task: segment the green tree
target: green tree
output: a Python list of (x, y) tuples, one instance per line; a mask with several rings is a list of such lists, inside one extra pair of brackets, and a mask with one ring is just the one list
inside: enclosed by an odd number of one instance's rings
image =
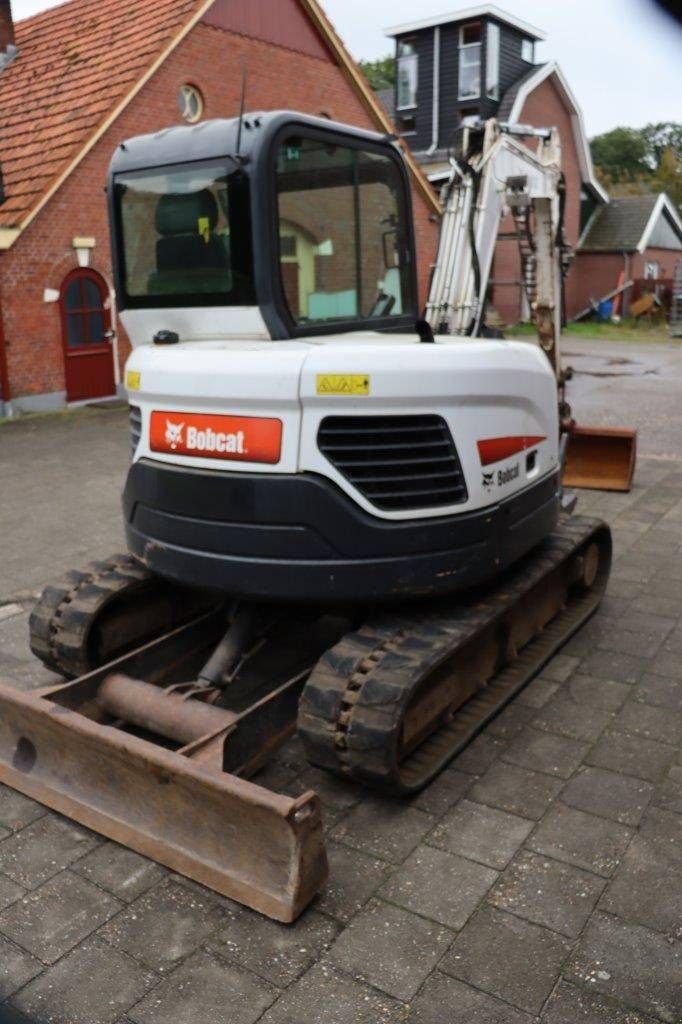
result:
[(672, 152), (677, 161), (682, 163), (682, 123), (665, 122), (656, 124), (650, 124), (641, 129), (640, 133), (645, 144), (647, 152), (647, 159), (653, 169), (659, 168), (663, 161), (665, 152)]
[(395, 58), (391, 55), (372, 61), (360, 61), (360, 66), (365, 74), (371, 86), (375, 91), (378, 90), (392, 87), (395, 83)]
[(600, 175), (614, 183), (638, 180), (650, 173), (652, 168), (647, 161), (647, 145), (640, 131), (631, 128), (619, 127), (594, 138), (591, 142), (592, 157)]

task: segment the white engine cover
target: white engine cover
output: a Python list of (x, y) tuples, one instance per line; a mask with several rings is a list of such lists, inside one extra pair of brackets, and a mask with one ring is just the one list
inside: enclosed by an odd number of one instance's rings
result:
[[(167, 346), (138, 344), (128, 362), (126, 376), (130, 402), (141, 410), (142, 430), (134, 459), (151, 458), (160, 462), (238, 473), (316, 473), (331, 479), (369, 514), (385, 519), (414, 519), (483, 509), (522, 490), (558, 469), (558, 421), (556, 383), (548, 361), (536, 344), (482, 339), (438, 337), (435, 344), (421, 343), (415, 335), (387, 335), (367, 332), (293, 341), (272, 341), (263, 339), (193, 340)], [(316, 440), (321, 419), (330, 415), (404, 415), (437, 414), (448, 423), (466, 479), (468, 499), (465, 503), (411, 511), (384, 511), (372, 506), (318, 450)], [(238, 435), (218, 436), (217, 445), (231, 450), (219, 452), (204, 453), (151, 450), (150, 427), (152, 412), (162, 413), (172, 427), (186, 429), (187, 417), (210, 415), (269, 418), (282, 421), (281, 450), (277, 461), (248, 461), (249, 449)], [(335, 377), (330, 388), (342, 390), (345, 377), (362, 383), (350, 393), (330, 393), (329, 376)]]

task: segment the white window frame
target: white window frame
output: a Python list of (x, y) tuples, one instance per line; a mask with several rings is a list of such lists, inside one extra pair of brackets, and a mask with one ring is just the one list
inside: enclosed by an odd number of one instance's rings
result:
[[(417, 105), (418, 91), (418, 55), (415, 53), (399, 56), (397, 60), (396, 77), (396, 110), (408, 110), (415, 109)], [(409, 78), (409, 96), (410, 102), (401, 102), (401, 70), (406, 67)]]
[(657, 280), (660, 275), (660, 264), (655, 261), (646, 261), (644, 264), (644, 278), (647, 280)]
[(521, 59), (530, 64), (535, 64), (535, 45), (534, 41), (528, 38), (523, 38), (521, 44)]
[[(482, 50), (482, 26), (476, 22), (472, 22), (460, 27), (459, 34), (459, 56), (458, 79), (458, 100), (467, 100), (480, 99), (481, 93), (481, 72)], [(462, 93), (462, 70), (465, 65), (463, 58), (465, 54), (470, 54), (474, 49), (478, 49), (478, 70), (477, 91), (474, 93)], [(463, 40), (465, 30), (472, 27), (473, 24), (478, 24), (481, 30), (481, 37), (478, 42), (472, 43), (464, 43)], [(471, 67), (474, 65), (470, 64), (466, 67)]]
[(486, 68), (486, 97), (495, 100), (499, 100), (500, 38), (500, 26), (493, 22), (488, 22), (487, 27)]

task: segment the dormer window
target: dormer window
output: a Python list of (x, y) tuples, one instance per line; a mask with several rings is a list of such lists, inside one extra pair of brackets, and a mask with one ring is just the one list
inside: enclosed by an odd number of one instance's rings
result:
[(482, 28), (479, 22), (461, 26), (459, 36), (459, 74), (458, 93), (459, 99), (472, 99), (480, 97), (481, 68), (481, 50)]
[(533, 40), (527, 38), (523, 38), (521, 46), (521, 55), (523, 60), (529, 63), (534, 63), (534, 49), (535, 45)]
[(407, 110), (415, 108), (417, 104), (418, 74), (418, 58), (415, 47), (414, 40), (399, 40), (397, 50), (397, 101), (396, 105), (398, 110)]

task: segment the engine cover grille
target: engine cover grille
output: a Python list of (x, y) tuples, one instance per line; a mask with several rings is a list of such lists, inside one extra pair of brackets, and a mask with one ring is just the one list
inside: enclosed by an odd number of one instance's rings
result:
[(459, 504), (467, 501), (467, 490), (456, 448), (445, 419), (434, 415), (390, 415), (386, 416), (327, 416), (320, 424), (317, 441), (319, 450), (338, 471), (375, 507), (389, 511), (422, 509)]
[(131, 436), (131, 451), (133, 459), (141, 437), (142, 421), (141, 408), (129, 405), (129, 416)]

